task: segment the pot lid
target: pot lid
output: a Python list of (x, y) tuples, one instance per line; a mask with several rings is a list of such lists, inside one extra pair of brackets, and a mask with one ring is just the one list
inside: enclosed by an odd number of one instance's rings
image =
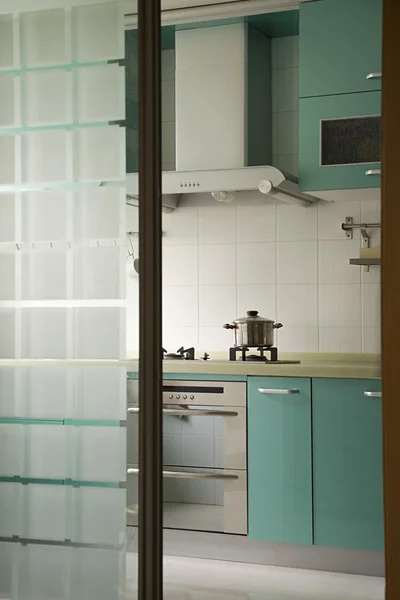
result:
[(234, 320), (233, 322), (236, 324), (239, 324), (251, 322), (256, 322), (275, 323), (275, 321), (270, 319), (264, 318), (260, 316), (259, 317), (258, 311), (254, 310), (250, 310), (246, 312), (246, 317), (242, 317)]

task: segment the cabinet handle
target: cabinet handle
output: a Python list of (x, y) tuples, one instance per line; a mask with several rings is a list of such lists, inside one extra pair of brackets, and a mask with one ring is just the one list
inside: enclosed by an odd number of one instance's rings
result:
[(367, 176), (376, 175), (381, 175), (381, 169), (370, 169), (365, 172), (366, 177)]
[[(163, 471), (163, 477), (167, 478), (188, 479), (202, 479), (225, 480), (235, 480), (239, 479), (239, 475), (227, 474), (207, 473), (195, 472), (173, 471)], [(139, 468), (127, 468), (127, 474), (134, 475), (139, 475)]]
[(370, 397), (374, 397), (381, 398), (382, 396), (382, 392), (369, 391), (365, 391), (364, 394), (365, 396)]
[(263, 394), (270, 394), (285, 395), (298, 394), (301, 392), (297, 389), (272, 389), (258, 388), (258, 392), (262, 393)]
[[(238, 412), (235, 411), (195, 409), (169, 409), (163, 408), (162, 412), (164, 415), (177, 416), (211, 416), (234, 417), (238, 416)], [(131, 407), (127, 409), (127, 413), (134, 414), (138, 414), (140, 409), (137, 407)]]
[(372, 72), (368, 74), (367, 73), (366, 79), (369, 80), (382, 78), (382, 73), (380, 72)]

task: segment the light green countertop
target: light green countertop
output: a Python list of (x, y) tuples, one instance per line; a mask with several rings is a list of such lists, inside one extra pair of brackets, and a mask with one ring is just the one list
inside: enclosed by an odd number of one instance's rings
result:
[[(381, 369), (380, 356), (368, 354), (343, 354), (305, 353), (293, 354), (281, 353), (280, 358), (284, 360), (300, 360), (301, 364), (283, 364), (244, 362), (239, 361), (231, 362), (214, 353), (213, 358), (208, 361), (199, 360), (191, 361), (163, 361), (163, 373), (194, 374), (260, 376), (302, 377), (351, 378), (372, 379), (381, 377)], [(137, 366), (131, 370), (136, 372), (138, 368), (138, 361), (131, 361)]]

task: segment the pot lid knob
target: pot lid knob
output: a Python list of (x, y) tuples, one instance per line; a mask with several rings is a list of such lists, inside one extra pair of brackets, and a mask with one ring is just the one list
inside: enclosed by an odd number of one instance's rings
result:
[(246, 312), (247, 316), (252, 317), (257, 317), (258, 313), (258, 311), (254, 310), (250, 310)]

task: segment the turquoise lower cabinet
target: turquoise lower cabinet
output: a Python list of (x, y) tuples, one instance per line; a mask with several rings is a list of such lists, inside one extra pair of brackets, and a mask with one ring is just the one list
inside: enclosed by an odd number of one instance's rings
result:
[(377, 380), (323, 379), (312, 379), (313, 423), (314, 512), (314, 543), (318, 545), (354, 549), (383, 551), (384, 539), (383, 508), (382, 442), (382, 407), (379, 395), (381, 382)]
[(297, 544), (313, 544), (312, 514), (312, 461), (311, 438), (311, 384), (308, 378), (249, 377), (248, 382), (248, 507), (249, 539)]
[(302, 191), (317, 191), (379, 187), (381, 183), (380, 171), (381, 91), (309, 98), (301, 98), (299, 104), (299, 186)]

